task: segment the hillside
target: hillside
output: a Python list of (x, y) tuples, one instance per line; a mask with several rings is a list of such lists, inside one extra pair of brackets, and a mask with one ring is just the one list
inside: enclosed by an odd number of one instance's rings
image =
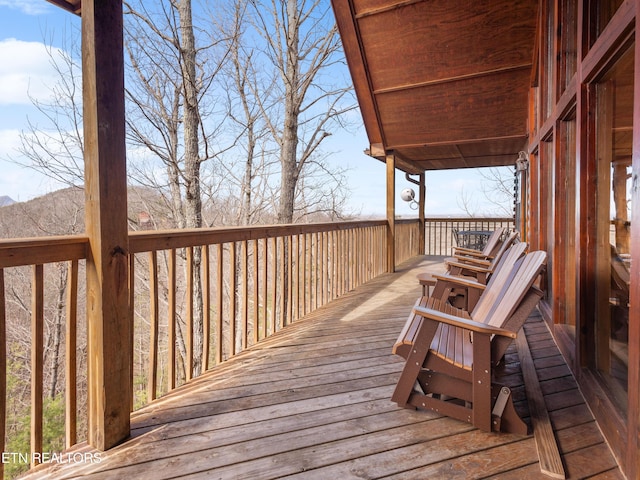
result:
[(11, 197), (7, 196), (0, 196), (0, 207), (8, 206), (13, 204), (16, 203)]
[[(0, 238), (19, 238), (58, 235), (70, 235), (84, 232), (84, 191), (80, 188), (65, 188), (33, 199), (25, 202), (14, 202), (0, 207)], [(162, 196), (151, 189), (139, 187), (130, 187), (128, 198), (130, 228), (134, 230), (150, 227), (144, 221), (151, 216), (155, 218), (166, 219), (170, 216), (163, 201)], [(160, 225), (166, 229), (169, 225)]]

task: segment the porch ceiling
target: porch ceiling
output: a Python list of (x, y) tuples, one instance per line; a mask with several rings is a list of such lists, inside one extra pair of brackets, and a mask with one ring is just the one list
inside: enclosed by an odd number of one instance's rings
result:
[(500, 0), (489, 2), (454, 0), (443, 2), (427, 0), (331, 0), (370, 143), (370, 154), (384, 161), (385, 152), (394, 151), (398, 168), (413, 174), (427, 170), (506, 165), (514, 164), (519, 151), (524, 149), (527, 139), (528, 101), (537, 16), (537, 0)]

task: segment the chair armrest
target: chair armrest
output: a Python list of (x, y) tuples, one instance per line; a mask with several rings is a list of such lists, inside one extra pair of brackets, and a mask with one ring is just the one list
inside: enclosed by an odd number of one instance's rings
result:
[(493, 271), (489, 268), (482, 266), (457, 262), (448, 261), (446, 262), (449, 267), (457, 267), (466, 270), (482, 273), (489, 273)]
[(490, 266), (492, 262), (483, 258), (478, 258), (469, 256), (453, 255), (456, 261), (488, 267)]
[(459, 252), (464, 255), (470, 255), (483, 256), (481, 251), (474, 249), (467, 248), (463, 247), (454, 247), (453, 249), (455, 255), (455, 252)]
[(477, 289), (482, 290), (486, 289), (486, 285), (479, 282), (475, 279), (471, 277), (467, 277), (452, 275), (446, 275), (432, 274), (432, 278), (436, 279), (436, 280), (454, 284), (458, 286)]
[(471, 319), (467, 319), (451, 315), (424, 307), (416, 306), (413, 310), (414, 313), (423, 317), (442, 323), (457, 327), (474, 332), (492, 335), (498, 335), (515, 339), (517, 336), (517, 332), (513, 332), (505, 329), (494, 327), (490, 325), (478, 322)]

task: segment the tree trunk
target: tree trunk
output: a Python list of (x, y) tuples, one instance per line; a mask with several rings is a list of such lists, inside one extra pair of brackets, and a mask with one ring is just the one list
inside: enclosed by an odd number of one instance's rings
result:
[[(200, 182), (199, 132), (200, 122), (198, 98), (199, 93), (196, 72), (196, 49), (192, 18), (191, 0), (181, 0), (178, 5), (180, 18), (182, 72), (184, 95), (184, 141), (185, 149), (184, 153), (185, 209), (186, 228), (200, 228), (202, 224), (202, 206)], [(196, 376), (200, 374), (202, 367), (203, 335), (203, 311), (202, 282), (200, 269), (201, 265), (201, 251), (195, 248), (193, 258), (193, 290), (194, 294), (193, 315), (193, 350), (194, 366), (192, 374)]]
[(65, 300), (67, 281), (67, 267), (66, 263), (58, 263), (58, 273), (56, 307), (54, 317), (53, 334), (51, 350), (52, 351), (49, 396), (51, 398), (55, 398), (58, 387), (58, 376), (60, 360), (61, 340), (63, 328), (63, 323), (65, 308)]
[(281, 187), (278, 217), (278, 223), (292, 223), (295, 203), (295, 192), (299, 174), (297, 157), (299, 116), (299, 102), (297, 89), (299, 84), (300, 68), (298, 59), (299, 43), (299, 37), (298, 33), (299, 25), (297, 0), (287, 0), (287, 21), (286, 40), (287, 44), (285, 68), (285, 99), (284, 124), (280, 157), (281, 165)]

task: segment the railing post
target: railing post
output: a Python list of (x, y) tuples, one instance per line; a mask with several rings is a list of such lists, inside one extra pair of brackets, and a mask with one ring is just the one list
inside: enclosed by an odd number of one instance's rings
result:
[(88, 443), (100, 450), (106, 450), (128, 437), (130, 433), (132, 331), (129, 312), (127, 209), (125, 141), (123, 28), (122, 0), (108, 1), (85, 0), (82, 4), (82, 55), (85, 155), (86, 230), (89, 237), (89, 249), (87, 258), (88, 382), (89, 426)]
[(386, 180), (387, 186), (386, 190), (387, 200), (387, 205), (386, 209), (387, 217), (387, 272), (395, 272), (395, 155), (391, 153), (386, 155)]

